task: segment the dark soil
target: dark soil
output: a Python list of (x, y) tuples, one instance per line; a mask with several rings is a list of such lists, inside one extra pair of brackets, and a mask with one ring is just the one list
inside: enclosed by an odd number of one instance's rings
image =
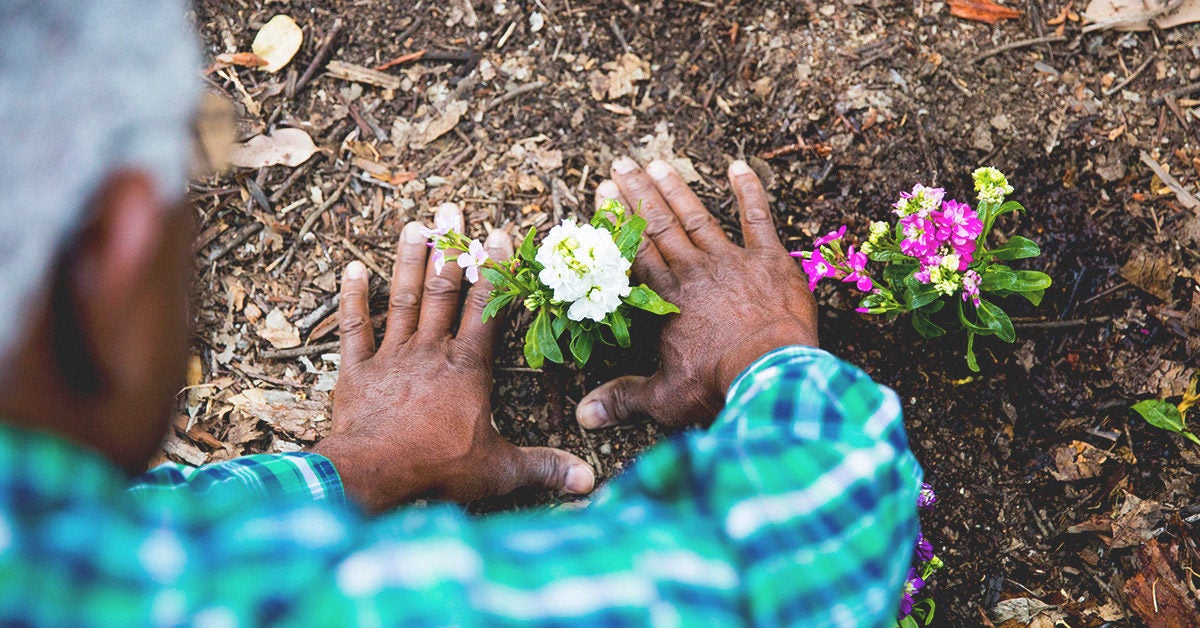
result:
[[(1064, 2), (1027, 2), (1022, 17), (993, 27), (952, 17), (943, 2), (644, 2), (526, 1), (411, 3), (327, 0), (263, 3), (196, 0), (196, 16), (208, 55), (247, 50), (258, 28), (277, 12), (290, 14), (305, 30), (305, 45), (288, 68), (275, 76), (244, 68), (210, 75), (211, 88), (237, 102), (242, 138), (283, 126), (305, 128), (325, 151), (285, 187), (293, 168), (240, 169), (192, 185), (202, 232), (197, 243), (196, 335), (192, 382), (165, 453), (191, 463), (307, 446), (325, 431), (334, 348), (282, 360), (259, 332), (269, 311), (279, 308), (308, 344), (329, 343), (331, 323), (299, 325), (336, 293), (337, 270), (359, 255), (388, 270), (398, 227), (450, 199), (466, 207), (469, 230), (547, 228), (565, 215), (589, 215), (592, 192), (616, 155), (688, 158), (701, 178), (694, 186), (736, 239), (738, 223), (722, 173), (730, 160), (747, 157), (772, 188), (780, 235), (794, 249), (841, 224), (862, 235), (913, 182), (935, 183), (970, 201), (972, 168), (991, 164), (1007, 172), (1029, 214), (1000, 221), (997, 238), (1020, 234), (1039, 242), (1045, 255), (1027, 264), (1055, 278), (1042, 305), (1003, 303), (1018, 322), (1017, 344), (980, 340), (981, 374), (966, 370), (963, 337), (923, 341), (904, 320), (882, 322), (853, 313), (855, 297), (840, 285), (819, 287), (822, 345), (900, 393), (913, 448), (942, 499), (923, 524), (947, 566), (930, 584), (941, 624), (1004, 624), (1002, 599), (1031, 598), (1052, 606), (1032, 623), (1061, 620), (1072, 626), (1160, 624), (1168, 618), (1147, 612), (1139, 578), (1154, 578), (1159, 603), (1175, 591), (1196, 605), (1199, 447), (1147, 424), (1127, 409), (1141, 398), (1181, 395), (1200, 355), (1197, 215), (1138, 158), (1142, 150), (1192, 190), (1200, 171), (1192, 82), (1200, 76), (1200, 42), (1192, 26), (1144, 33), (1088, 32), (1068, 18), (1059, 39), (973, 59), (1001, 45), (1054, 34)], [(518, 444), (563, 446), (594, 463), (601, 479), (616, 474), (663, 433), (649, 422), (586, 434), (573, 421), (574, 404), (586, 391), (616, 375), (654, 371), (654, 322), (637, 321), (634, 352), (598, 354), (587, 368), (525, 369), (515, 320), (497, 361), (494, 415), (501, 432)], [(371, 67), (418, 49), (438, 52), (387, 70), (405, 83), (393, 93), (320, 74), (288, 99), (286, 86), (305, 71), (337, 18), (343, 21), (330, 58)], [(468, 110), (454, 129), (420, 149), (396, 144), (395, 118), (417, 121), (454, 99), (467, 102)], [(626, 53), (647, 64), (648, 76), (614, 99), (592, 89)], [(472, 506), (480, 511), (560, 502), (554, 495), (527, 492)], [(298, 243), (304, 219), (349, 177), (342, 196)], [(1103, 462), (1081, 477), (1067, 448), (1104, 451)], [(1159, 507), (1146, 521), (1119, 517), (1131, 495)], [(388, 175), (413, 171), (414, 182), (368, 175), (382, 166)], [(377, 278), (376, 311), (386, 306), (386, 279)]]

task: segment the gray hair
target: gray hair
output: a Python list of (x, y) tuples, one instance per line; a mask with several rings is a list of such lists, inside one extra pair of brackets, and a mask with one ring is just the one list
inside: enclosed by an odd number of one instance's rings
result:
[(199, 89), (197, 77), (199, 58), (194, 34), (181, 0), (0, 0), (0, 375), (26, 330), (28, 314), (48, 287), (50, 274), (66, 243), (74, 237), (87, 217), (88, 203), (106, 178), (118, 168), (136, 168), (150, 173), (163, 200), (172, 201), (184, 192), (190, 147), (189, 127)]

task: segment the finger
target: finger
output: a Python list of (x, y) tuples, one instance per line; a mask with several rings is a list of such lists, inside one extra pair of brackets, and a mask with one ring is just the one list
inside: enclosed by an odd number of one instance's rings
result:
[(661, 373), (651, 377), (633, 376), (624, 376), (610, 381), (592, 391), (581, 400), (576, 410), (577, 421), (583, 428), (594, 429), (618, 424), (634, 416), (653, 416), (653, 410), (657, 407), (661, 380)]
[[(482, 363), (490, 364), (496, 336), (502, 316), (498, 315), (485, 323), (482, 318), (493, 287), (489, 281), (481, 276), (479, 281), (470, 288), (455, 343), (456, 347), (461, 354), (477, 359)], [(496, 260), (509, 260), (514, 254), (512, 238), (504, 231), (496, 229), (485, 240), (485, 248), (489, 256)]]
[(413, 333), (417, 326), (428, 247), (426, 238), (421, 233), (422, 226), (418, 221), (406, 224), (400, 235), (392, 276), (387, 325), (383, 342), (385, 346), (406, 342)]
[[(418, 326), (418, 333), (428, 337), (447, 336), (458, 312), (459, 298), (463, 270), (457, 263), (446, 261), (439, 271), (436, 256), (431, 255), (426, 268), (420, 307)], [(463, 221), (461, 211), (454, 203), (445, 203), (437, 209), (437, 221), (456, 225), (452, 228), (459, 233), (463, 233)], [(458, 255), (460, 251), (446, 250), (444, 255), (448, 258)]]
[(509, 477), (508, 492), (520, 487), (533, 486), (551, 489), (572, 494), (585, 494), (591, 492), (595, 484), (595, 476), (591, 466), (578, 457), (563, 450), (546, 447), (523, 447), (515, 449), (516, 458), (513, 464), (513, 472)]
[[(642, 241), (633, 263), (633, 273), (661, 294), (674, 289), (674, 283), (666, 263), (651, 240), (647, 236)], [(620, 202), (626, 207), (630, 207), (629, 203), (621, 194), (620, 188), (611, 180), (604, 180), (597, 186), (595, 194), (595, 206), (597, 211), (610, 199), (615, 199)]]
[(364, 264), (357, 260), (350, 263), (346, 268), (343, 275), (339, 305), (339, 326), (341, 359), (343, 364), (352, 365), (370, 358), (375, 353), (375, 344), (369, 309), (369, 274)]
[(716, 220), (674, 168), (664, 160), (654, 160), (647, 166), (646, 171), (650, 176), (682, 227), (694, 244), (702, 249), (712, 253), (732, 244)]
[(633, 203), (631, 208), (647, 220), (646, 233), (653, 242), (668, 264), (676, 264), (696, 252), (696, 248), (689, 238), (651, 178), (630, 158), (624, 156), (614, 161), (612, 166), (614, 178), (624, 197)]
[(745, 244), (747, 248), (772, 249), (784, 250), (773, 223), (766, 192), (759, 178), (745, 161), (735, 160), (729, 167), (728, 171), (732, 188), (738, 201)]

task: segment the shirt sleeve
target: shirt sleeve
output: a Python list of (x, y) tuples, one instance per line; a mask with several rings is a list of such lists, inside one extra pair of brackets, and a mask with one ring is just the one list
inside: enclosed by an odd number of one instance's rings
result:
[(206, 496), (230, 494), (253, 498), (266, 498), (328, 500), (341, 503), (345, 499), (343, 485), (331, 461), (321, 455), (309, 452), (258, 454), (223, 462), (194, 467), (173, 463), (165, 463), (136, 477), (128, 490), (135, 499), (144, 500), (162, 499), (164, 495), (185, 494), (201, 499)]
[(40, 491), (55, 497), (34, 508), (26, 490), (11, 493), (23, 504), (0, 521), (12, 549), (0, 553), (0, 619), (55, 624), (341, 624), (430, 626), (601, 625), (726, 625), (881, 626), (894, 620), (917, 532), (916, 500), (921, 471), (907, 445), (897, 397), (859, 370), (819, 350), (792, 346), (767, 354), (741, 375), (728, 392), (726, 409), (709, 430), (688, 430), (657, 445), (604, 487), (585, 509), (552, 508), (475, 517), (452, 505), (412, 506), (372, 520), (332, 499), (274, 499), (264, 487), (276, 481), (317, 497), (305, 471), (329, 462), (309, 454), (259, 457), (191, 470), (172, 467), (145, 475), (134, 492), (80, 491), (103, 483), (81, 472), (77, 457), (56, 453), (38, 468), (72, 470), (69, 476), (44, 472), (29, 475)]

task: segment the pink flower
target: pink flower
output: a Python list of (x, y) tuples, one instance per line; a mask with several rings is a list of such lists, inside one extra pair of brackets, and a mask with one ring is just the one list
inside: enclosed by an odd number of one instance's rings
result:
[(843, 225), (838, 230), (830, 232), (824, 236), (817, 238), (814, 243), (814, 248), (819, 248), (829, 243), (842, 238), (847, 230), (847, 226)]
[(913, 257), (922, 258), (934, 253), (939, 243), (936, 239), (936, 228), (933, 222), (928, 219), (916, 214), (911, 214), (900, 219), (899, 224), (901, 225), (904, 238), (900, 243), (900, 252)]
[(892, 205), (899, 216), (906, 216), (910, 214), (915, 214), (925, 217), (942, 203), (944, 188), (930, 188), (916, 183), (911, 193), (901, 193), (901, 199)]
[(434, 249), (433, 254), (433, 260), (435, 273), (439, 275), (444, 267), (446, 262), (444, 250)]
[(870, 277), (863, 273), (869, 258), (865, 253), (857, 252), (852, 244), (847, 251), (846, 260), (851, 272), (841, 281), (845, 282), (855, 282), (858, 289), (864, 292), (868, 292), (872, 290), (873, 286), (873, 282)]
[(838, 269), (831, 264), (824, 258), (819, 249), (815, 249), (810, 258), (802, 262), (802, 267), (809, 277), (809, 286), (810, 290), (814, 290), (818, 282), (822, 279), (830, 277), (836, 277), (839, 273)]
[(459, 255), (457, 259), (458, 265), (464, 269), (466, 278), (472, 283), (478, 282), (479, 276), (479, 268), (489, 257), (481, 242), (477, 239), (471, 241), (468, 251)]
[(439, 212), (435, 216), (435, 228), (431, 229), (422, 226), (420, 230), (421, 235), (426, 238), (431, 240), (448, 233), (454, 230), (457, 225), (457, 217), (448, 212)]
[(947, 200), (942, 205), (942, 211), (931, 214), (936, 226), (937, 237), (944, 241), (949, 241), (957, 246), (970, 242), (972, 246), (982, 231), (983, 225), (976, 212), (964, 203), (960, 203), (954, 200)]
[(980, 296), (980, 290), (979, 286), (981, 279), (980, 275), (974, 270), (968, 270), (963, 274), (962, 285), (962, 297), (963, 301), (972, 300), (974, 307), (979, 307), (981, 301)]

